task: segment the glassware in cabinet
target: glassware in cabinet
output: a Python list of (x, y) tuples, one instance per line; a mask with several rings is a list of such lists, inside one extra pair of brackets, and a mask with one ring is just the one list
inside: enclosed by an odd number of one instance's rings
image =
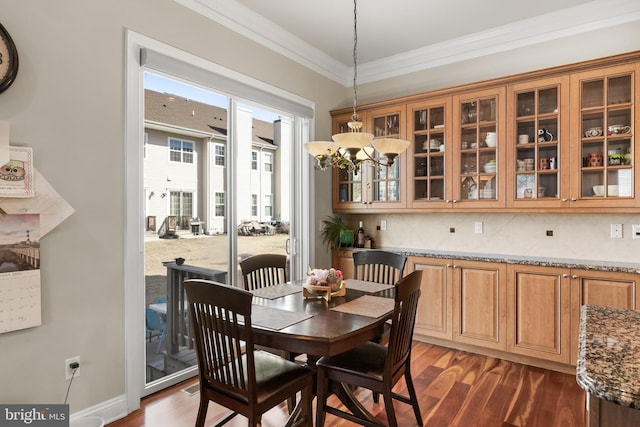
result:
[(408, 155), (411, 160), (407, 170), (409, 199), (410, 205), (414, 207), (428, 206), (433, 207), (445, 202), (447, 198), (447, 175), (449, 171), (448, 161), (449, 155), (449, 141), (447, 125), (447, 120), (450, 120), (450, 99), (434, 99), (427, 102), (421, 102), (408, 105), (409, 124), (410, 134), (409, 139), (413, 142), (408, 151)]
[(636, 72), (627, 67), (627, 72), (623, 71), (624, 67), (616, 67), (621, 72), (608, 74), (602, 72), (598, 75), (584, 73), (575, 78), (579, 83), (580, 108), (578, 125), (579, 143), (576, 151), (580, 155), (574, 159), (579, 170), (576, 192), (580, 201), (592, 201), (617, 206), (635, 205), (634, 192), (635, 173), (633, 160), (634, 152), (634, 98), (636, 98), (634, 81), (637, 77)]
[(500, 176), (503, 162), (501, 158), (500, 148), (505, 144), (500, 140), (504, 139), (504, 89), (499, 88), (460, 96), (454, 96), (454, 116), (456, 148), (454, 162), (454, 172), (457, 177), (453, 182), (454, 190), (453, 202), (459, 207), (501, 206), (500, 197), (502, 185)]

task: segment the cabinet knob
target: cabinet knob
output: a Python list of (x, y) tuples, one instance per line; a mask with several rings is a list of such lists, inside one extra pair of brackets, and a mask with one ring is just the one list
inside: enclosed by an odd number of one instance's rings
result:
[(568, 276), (568, 274), (563, 274), (562, 276), (563, 278), (567, 278)]
[(572, 275), (571, 278), (574, 279), (578, 279), (578, 276), (576, 275)]
[(452, 202), (450, 199), (447, 199), (445, 202), (448, 204)]
[(571, 198), (572, 203), (573, 202), (576, 202), (577, 200), (577, 198)]
[(459, 266), (455, 264), (453, 266), (454, 269), (457, 269)]
[(446, 264), (446, 268), (449, 268), (453, 265), (450, 264)]
[(566, 202), (569, 200), (566, 198), (562, 198), (561, 200), (562, 202)]
[(455, 199), (451, 202), (455, 203), (459, 202)]

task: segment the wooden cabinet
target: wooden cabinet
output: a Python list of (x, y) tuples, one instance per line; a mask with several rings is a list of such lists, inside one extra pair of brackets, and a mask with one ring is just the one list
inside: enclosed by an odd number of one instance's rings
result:
[[(344, 169), (334, 168), (333, 183), (333, 210), (337, 212), (349, 212), (406, 209), (406, 181), (405, 174), (406, 154), (403, 153), (397, 157), (392, 165), (386, 165), (386, 158), (374, 150), (370, 157), (381, 163), (376, 163), (368, 160), (362, 161), (357, 169)], [(406, 139), (405, 129), (406, 123), (406, 106), (402, 104), (391, 107), (375, 109), (363, 113), (364, 131), (374, 134), (374, 139), (387, 137), (392, 138)], [(347, 123), (352, 116), (342, 115), (334, 119), (334, 132), (343, 132), (348, 129)]]
[(417, 312), (415, 328), (415, 332), (420, 335), (452, 340), (453, 336), (452, 319), (452, 264), (449, 260), (432, 258), (409, 256), (407, 262), (407, 271), (412, 272), (418, 270), (423, 270), (421, 289), (421, 296)]
[(332, 253), (332, 267), (338, 269), (343, 273), (343, 277), (348, 278), (355, 278), (355, 270), (353, 260), (353, 255), (352, 251), (348, 250), (334, 250)]
[(607, 272), (575, 269), (569, 272), (571, 280), (571, 296), (572, 300), (571, 307), (571, 363), (576, 365), (578, 354), (578, 346), (580, 311), (581, 305), (596, 305), (637, 310), (640, 306), (640, 297), (638, 293), (638, 275), (633, 273)]
[(569, 181), (571, 162), (570, 158), (569, 105), (569, 76), (562, 76), (508, 86), (508, 124), (506, 137), (507, 169), (507, 205), (511, 207), (536, 207), (559, 208), (565, 206), (570, 194)]
[(575, 168), (571, 185), (571, 203), (576, 206), (587, 206), (632, 207), (638, 204), (634, 193), (640, 180), (634, 168), (637, 146), (634, 136), (638, 123), (635, 107), (640, 99), (637, 88), (640, 81), (638, 64), (626, 65), (578, 73), (571, 76), (572, 91), (571, 102), (575, 115), (571, 122), (572, 142), (572, 164)]
[(452, 193), (451, 204), (456, 208), (474, 207), (493, 208), (505, 206), (504, 200), (505, 164), (504, 155), (506, 142), (504, 137), (506, 128), (505, 117), (505, 87), (497, 87), (453, 96), (453, 126), (454, 137), (451, 145), (453, 150)]
[(407, 106), (408, 116), (409, 139), (412, 143), (407, 150), (407, 180), (408, 206), (412, 208), (431, 207), (450, 207), (452, 196), (452, 187), (451, 182), (453, 178), (452, 165), (452, 158), (455, 152), (451, 130), (452, 122), (451, 97), (445, 97), (411, 104)]
[(571, 329), (570, 316), (571, 290), (568, 270), (563, 268), (543, 267), (523, 265), (509, 265), (507, 269), (508, 273), (507, 300), (507, 350), (512, 353), (568, 364), (570, 360), (570, 338)]
[(500, 263), (461, 261), (454, 262), (452, 267), (453, 281), (453, 341), (499, 350), (506, 350), (506, 266)]
[[(366, 130), (378, 138), (388, 136), (408, 139), (413, 142), (394, 167), (366, 167), (359, 171), (334, 170), (334, 212), (385, 212), (401, 210), (441, 211), (453, 208), (475, 211), (494, 211), (595, 212), (637, 212), (640, 202), (636, 194), (640, 179), (635, 167), (638, 144), (635, 137), (640, 121), (636, 106), (640, 101), (640, 52), (543, 70), (360, 106)], [(345, 129), (352, 112), (345, 109), (333, 112), (334, 133)]]

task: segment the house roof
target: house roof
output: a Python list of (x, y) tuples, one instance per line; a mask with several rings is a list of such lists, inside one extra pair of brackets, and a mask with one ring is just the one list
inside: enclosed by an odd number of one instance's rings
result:
[[(210, 133), (224, 137), (227, 137), (227, 113), (226, 109), (203, 103), (168, 93), (162, 93), (150, 90), (145, 90), (145, 121), (155, 122), (205, 133)], [(273, 144), (274, 133), (273, 128), (273, 123), (253, 118), (252, 130), (252, 141), (256, 143), (264, 143)]]

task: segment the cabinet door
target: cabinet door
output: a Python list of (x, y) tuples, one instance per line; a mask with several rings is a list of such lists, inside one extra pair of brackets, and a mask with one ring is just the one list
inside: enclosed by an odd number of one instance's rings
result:
[(417, 334), (452, 340), (452, 296), (450, 275), (451, 271), (451, 265), (447, 260), (418, 257), (408, 257), (407, 264), (408, 272), (419, 270), (423, 271), (421, 286), (421, 296), (417, 312), (415, 330)]
[(463, 261), (455, 263), (453, 267), (454, 299), (454, 327), (453, 340), (464, 343), (500, 350), (506, 350), (506, 331), (505, 327), (506, 313), (506, 300), (505, 283), (506, 269), (505, 264)]
[(634, 108), (640, 100), (638, 85), (640, 81), (638, 63), (574, 74), (571, 78), (571, 106), (576, 110), (571, 122), (572, 143), (571, 150), (572, 171), (571, 196), (571, 205), (578, 207), (633, 207), (637, 205), (636, 191), (639, 181), (634, 165), (638, 146), (634, 137), (639, 121)]
[[(401, 209), (406, 208), (406, 178), (405, 174), (406, 164), (406, 151), (395, 158), (394, 163), (388, 167), (386, 158), (379, 152), (373, 151), (372, 157), (380, 163), (368, 161), (362, 162), (362, 168), (368, 169), (363, 172), (365, 179), (365, 185), (364, 190), (368, 192), (367, 198), (370, 209)], [(367, 111), (365, 130), (374, 134), (374, 139), (387, 138), (406, 139), (406, 104)]]
[(446, 97), (407, 105), (409, 138), (412, 143), (407, 150), (407, 182), (408, 206), (414, 208), (441, 208), (451, 206), (452, 157), (456, 151), (451, 136), (451, 97)]
[(570, 154), (569, 121), (569, 76), (564, 76), (508, 86), (507, 117), (508, 122), (506, 143), (507, 153), (507, 206), (512, 207), (546, 207), (557, 208), (570, 205), (567, 201), (570, 193), (569, 182)]
[[(365, 180), (361, 169), (355, 170), (346, 168), (342, 169), (334, 167), (332, 171), (332, 190), (333, 194), (332, 201), (332, 207), (335, 212), (356, 212), (366, 210), (368, 201), (368, 195), (365, 188), (367, 180)], [(333, 117), (332, 123), (333, 129), (333, 134), (349, 132), (349, 128), (347, 124), (351, 119), (351, 113)]]
[(569, 363), (570, 353), (570, 283), (567, 270), (559, 268), (516, 265), (509, 265), (508, 269), (507, 304), (507, 348), (509, 352), (564, 363)]
[(353, 260), (352, 251), (340, 250), (334, 250), (332, 253), (332, 267), (337, 269), (341, 271), (344, 278), (354, 278), (355, 273)]
[(453, 121), (454, 139), (459, 146), (455, 147), (455, 155), (453, 159), (453, 176), (452, 187), (454, 208), (496, 208), (505, 206), (504, 184), (505, 180), (505, 116), (505, 87), (458, 95), (453, 97)]
[(637, 310), (639, 305), (637, 289), (638, 275), (631, 273), (609, 272), (582, 270), (572, 270), (571, 279), (572, 294), (571, 313), (571, 325), (572, 349), (571, 364), (577, 364), (579, 333), (580, 309), (581, 305), (596, 305)]

